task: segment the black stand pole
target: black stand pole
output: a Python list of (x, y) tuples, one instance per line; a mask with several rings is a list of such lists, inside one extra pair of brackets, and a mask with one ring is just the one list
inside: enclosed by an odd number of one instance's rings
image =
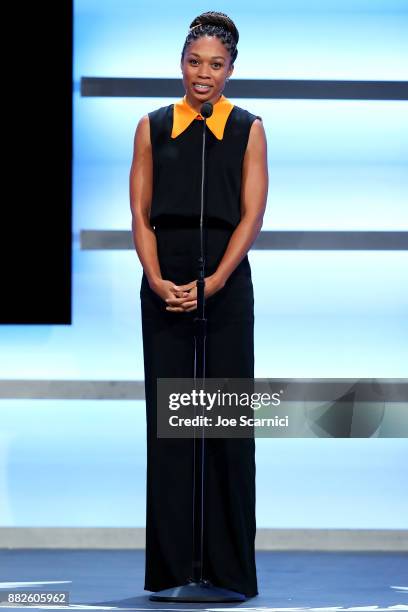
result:
[[(160, 591), (150, 595), (149, 599), (155, 601), (210, 602), (238, 602), (245, 601), (246, 597), (242, 593), (214, 586), (210, 581), (204, 578), (203, 557), (204, 527), (204, 479), (205, 457), (205, 431), (203, 423), (200, 438), (194, 437), (193, 482), (193, 512), (192, 519), (193, 535), (192, 558), (192, 574), (187, 584)], [(206, 119), (212, 115), (212, 103), (204, 103), (201, 108), (201, 114), (204, 118), (203, 125), (202, 168), (200, 230), (200, 255), (198, 264), (197, 297), (197, 316), (194, 320), (195, 324), (195, 339), (194, 378), (196, 386), (203, 388), (205, 379), (205, 345), (206, 335), (205, 300), (205, 262), (203, 229), (204, 207), (205, 154), (206, 132)], [(201, 412), (204, 417), (204, 405)]]

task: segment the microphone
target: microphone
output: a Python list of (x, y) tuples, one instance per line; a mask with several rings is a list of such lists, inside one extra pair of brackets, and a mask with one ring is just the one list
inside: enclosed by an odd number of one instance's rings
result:
[(213, 104), (210, 102), (205, 102), (201, 105), (200, 112), (203, 118), (202, 147), (201, 189), (201, 202), (200, 225), (200, 248), (199, 269), (197, 287), (197, 310), (202, 319), (204, 319), (204, 310), (205, 306), (204, 289), (205, 266), (203, 229), (204, 223), (204, 193), (205, 171), (206, 130), (206, 121), (213, 113)]
[(208, 102), (206, 102), (202, 104), (200, 111), (201, 115), (206, 119), (210, 117), (213, 113), (213, 107), (212, 103)]
[[(200, 224), (200, 253), (198, 270), (197, 291), (197, 308), (198, 316), (195, 320), (197, 324), (202, 323), (205, 327), (205, 297), (204, 293), (205, 279), (204, 231), (204, 194), (205, 172), (206, 131), (206, 121), (213, 113), (213, 104), (210, 102), (205, 102), (201, 105), (200, 112), (203, 118), (202, 147), (201, 182), (201, 201)], [(200, 363), (196, 362), (197, 370), (202, 370), (202, 377), (204, 377), (205, 371), (205, 359), (203, 355), (203, 361)], [(205, 343), (205, 330), (201, 327), (201, 340)], [(197, 352), (195, 358), (197, 358)]]

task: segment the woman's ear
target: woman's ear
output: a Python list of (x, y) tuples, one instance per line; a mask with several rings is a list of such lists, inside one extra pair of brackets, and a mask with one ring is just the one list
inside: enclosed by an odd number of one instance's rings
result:
[(230, 67), (227, 74), (227, 78), (229, 78), (232, 74), (234, 70), (234, 65), (230, 66)]

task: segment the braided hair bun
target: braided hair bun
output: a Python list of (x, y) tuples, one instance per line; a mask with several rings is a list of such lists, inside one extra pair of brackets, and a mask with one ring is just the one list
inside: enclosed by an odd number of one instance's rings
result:
[(217, 36), (229, 52), (231, 56), (231, 65), (234, 63), (238, 54), (237, 45), (239, 38), (239, 32), (233, 21), (225, 13), (210, 11), (197, 16), (191, 23), (189, 31), (186, 38), (182, 52), (182, 59), (183, 59), (187, 46), (193, 41), (204, 35)]

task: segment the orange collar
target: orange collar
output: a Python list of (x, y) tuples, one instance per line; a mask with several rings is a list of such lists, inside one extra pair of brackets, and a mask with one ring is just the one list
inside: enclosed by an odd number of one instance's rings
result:
[[(174, 104), (173, 123), (171, 138), (175, 138), (185, 130), (196, 118), (203, 119), (201, 115), (187, 103), (186, 94), (181, 100)], [(218, 140), (222, 140), (226, 123), (229, 116), (234, 106), (223, 94), (220, 98), (213, 106), (213, 114), (207, 120), (207, 125)]]

